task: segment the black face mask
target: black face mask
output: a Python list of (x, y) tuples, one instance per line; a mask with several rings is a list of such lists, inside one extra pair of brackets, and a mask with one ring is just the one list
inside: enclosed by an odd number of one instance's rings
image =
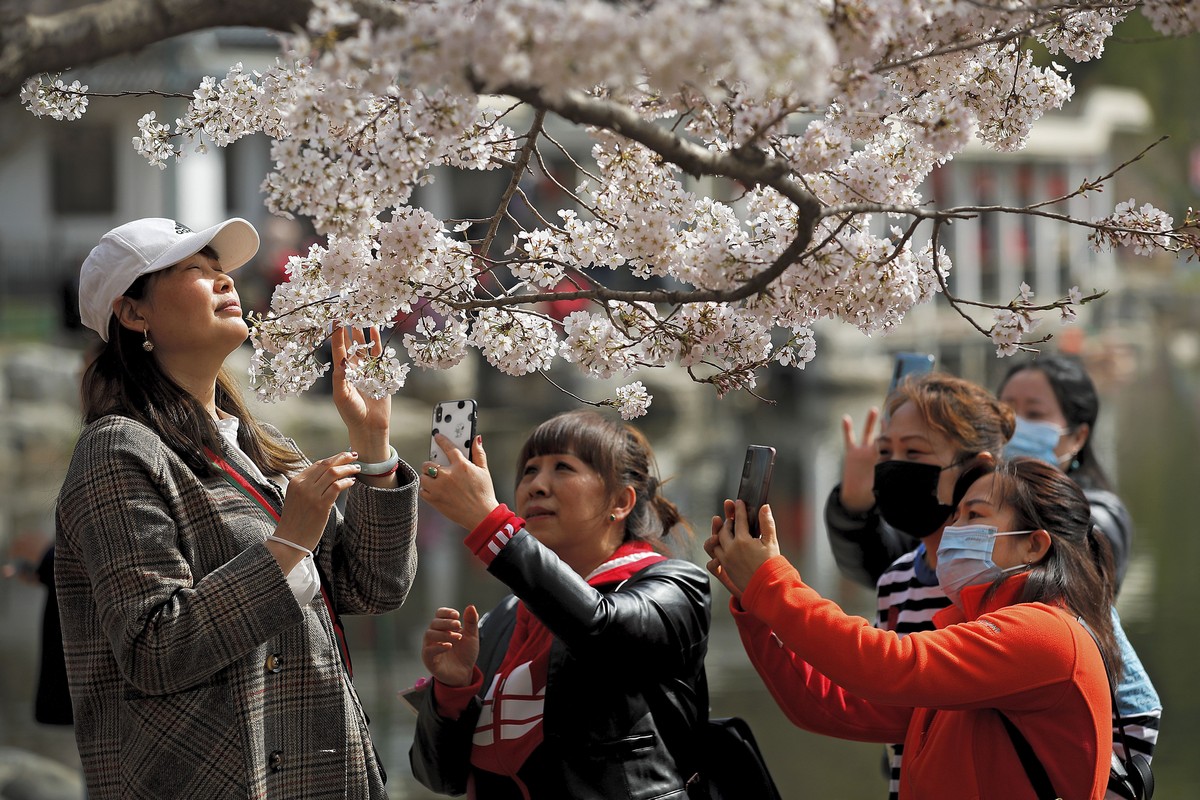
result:
[(956, 506), (939, 504), (937, 497), (937, 488), (942, 469), (936, 465), (893, 460), (876, 463), (874, 481), (874, 492), (880, 515), (889, 525), (912, 536), (920, 538), (933, 534), (949, 519)]

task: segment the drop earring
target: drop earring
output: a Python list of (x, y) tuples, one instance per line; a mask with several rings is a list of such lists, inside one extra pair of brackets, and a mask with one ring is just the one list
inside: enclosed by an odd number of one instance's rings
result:
[(148, 353), (154, 350), (154, 344), (149, 338), (148, 332), (148, 328), (144, 325), (144, 335), (145, 339), (142, 345), (142, 349)]

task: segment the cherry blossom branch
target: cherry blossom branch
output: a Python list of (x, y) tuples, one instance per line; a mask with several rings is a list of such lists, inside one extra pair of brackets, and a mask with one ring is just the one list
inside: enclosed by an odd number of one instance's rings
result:
[(44, 72), (56, 72), (98, 61), (111, 56), (136, 51), (151, 44), (185, 33), (225, 26), (250, 26), (286, 32), (302, 27), (312, 5), (311, 0), (169, 0), (151, 3), (140, 0), (95, 0), (86, 4), (69, 3), (59, 11), (43, 13), (23, 10), (40, 4), (14, 3), (0, 7), (0, 98), (14, 94), (28, 76)]
[(520, 151), (512, 169), (512, 176), (499, 201), (496, 213), (492, 216), (480, 248), (483, 254), (490, 252), (491, 246), (510, 202), (536, 148), (537, 139), (543, 128), (546, 112), (540, 109), (535, 112), (534, 119), (526, 135), (526, 140)]
[(602, 128), (642, 144), (687, 174), (697, 177), (708, 175), (732, 178), (747, 184), (769, 186), (793, 202), (797, 207), (802, 226), (815, 223), (819, 210), (819, 201), (787, 176), (793, 171), (791, 165), (782, 159), (772, 158), (755, 149), (734, 149), (727, 152), (712, 150), (672, 133), (662, 126), (641, 117), (633, 109), (609, 100), (593, 97), (576, 90), (567, 90), (560, 96), (549, 97), (537, 86), (505, 85), (497, 90), (522, 100), (535, 108), (548, 110), (572, 122)]
[(1086, 180), (1075, 190), (1063, 196), (1033, 204), (1026, 207), (1033, 209), (1048, 205), (1054, 205), (1076, 197), (1085, 196), (1093, 190), (1103, 191), (1103, 184), (1134, 163), (1141, 160), (1153, 149), (1169, 139), (1168, 135), (1164, 135), (1148, 145), (1135, 155), (1114, 168), (1104, 175), (1094, 179)]

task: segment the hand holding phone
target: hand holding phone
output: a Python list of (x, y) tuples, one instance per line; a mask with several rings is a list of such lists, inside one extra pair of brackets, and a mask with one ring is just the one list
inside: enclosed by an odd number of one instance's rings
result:
[(430, 442), (430, 460), (441, 466), (449, 466), (449, 459), (434, 437), (439, 433), (451, 440), (456, 447), (470, 460), (471, 456), (471, 445), (476, 434), (477, 414), (477, 402), (472, 399), (439, 402), (434, 408)]
[(768, 493), (776, 450), (772, 446), (750, 445), (747, 449), (737, 496), (746, 506), (750, 535), (759, 538), (758, 515), (760, 507), (767, 502)]

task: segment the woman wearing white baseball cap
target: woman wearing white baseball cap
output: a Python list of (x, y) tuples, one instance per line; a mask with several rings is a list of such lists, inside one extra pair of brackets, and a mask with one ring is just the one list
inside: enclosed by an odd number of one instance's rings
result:
[[(359, 393), (345, 378), (349, 343), (365, 343), (364, 333), (338, 330), (332, 335), (334, 400), (347, 429), (349, 450), (312, 463), (273, 427), (255, 422), (223, 362), (249, 335), (231, 273), (255, 256), (259, 236), (247, 221), (235, 218), (197, 233), (167, 218), (132, 221), (107, 233), (83, 263), (80, 280), (80, 317), (107, 342), (83, 378), (84, 426), (57, 504), (56, 579), (78, 743), (90, 798), (169, 797), (381, 798), (384, 779), (354, 687), (338, 614), (384, 613), (402, 605), (415, 572), (416, 474), (390, 447), (390, 397), (377, 400)], [(344, 517), (333, 505), (341, 493), (348, 495)], [(375, 330), (367, 332), (375, 353), (382, 347)]]

